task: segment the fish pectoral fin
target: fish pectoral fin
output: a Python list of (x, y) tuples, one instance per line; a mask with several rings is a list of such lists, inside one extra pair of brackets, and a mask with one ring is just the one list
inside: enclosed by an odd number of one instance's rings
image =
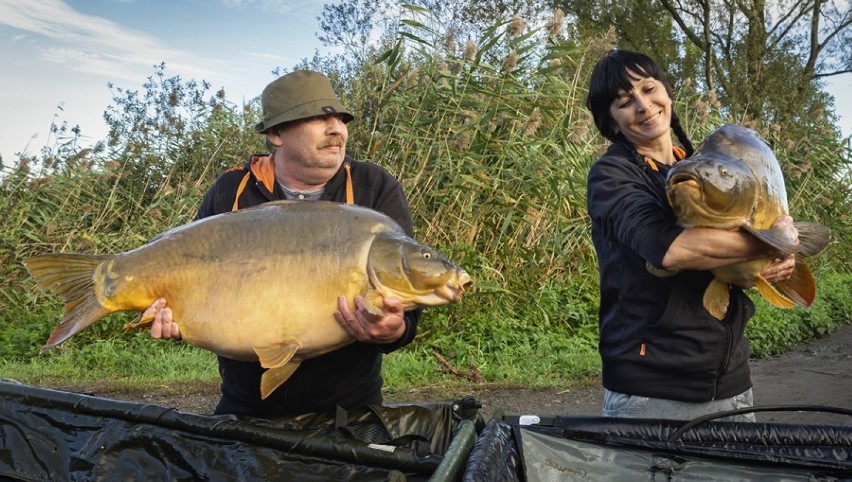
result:
[(261, 399), (266, 399), (270, 394), (284, 383), (296, 370), (300, 365), (301, 361), (292, 361), (281, 366), (269, 369), (264, 372), (261, 378), (261, 384), (260, 388), (261, 392)]
[(808, 307), (813, 303), (816, 293), (815, 281), (811, 272), (805, 264), (797, 260), (795, 268), (790, 279), (771, 283), (771, 286), (785, 296), (790, 306), (775, 305), (783, 307), (790, 307), (796, 304), (804, 307)]
[(826, 248), (831, 238), (831, 229), (826, 226), (817, 223), (809, 222), (794, 222), (794, 225), (798, 231), (798, 237), (800, 245), (797, 255), (808, 257), (816, 256)]
[(126, 323), (122, 326), (124, 330), (135, 329), (141, 329), (150, 328), (150, 326), (154, 320), (156, 315), (149, 315), (145, 316), (142, 316), (134, 321)]
[(284, 343), (275, 345), (261, 347), (255, 346), (253, 349), (257, 355), (262, 367), (267, 368), (278, 368), (287, 364), (301, 347), (301, 344), (295, 341), (289, 341)]
[(680, 272), (677, 270), (667, 270), (658, 268), (649, 262), (646, 261), (646, 270), (651, 274), (657, 277), (662, 278), (670, 277), (675, 275)]
[(373, 289), (369, 289), (363, 296), (365, 303), (365, 308), (371, 313), (377, 315), (382, 315), (383, 297), (377, 290)]
[(768, 229), (757, 229), (750, 225), (744, 224), (742, 228), (767, 244), (778, 250), (782, 254), (790, 254), (797, 253), (800, 248), (800, 243), (791, 243), (783, 230), (778, 228)]
[(730, 296), (728, 284), (719, 280), (714, 278), (708, 286), (704, 294), (703, 301), (703, 305), (708, 312), (715, 318), (719, 320), (723, 320), (727, 312), (730, 302)]

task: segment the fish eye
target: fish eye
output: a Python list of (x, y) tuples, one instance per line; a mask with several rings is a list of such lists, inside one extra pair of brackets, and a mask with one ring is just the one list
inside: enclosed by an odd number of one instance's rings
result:
[(432, 253), (427, 251), (424, 251), (423, 254), (424, 259), (431, 259), (432, 257)]
[(729, 174), (728, 170), (725, 168), (720, 168), (720, 175), (724, 176), (728, 176)]

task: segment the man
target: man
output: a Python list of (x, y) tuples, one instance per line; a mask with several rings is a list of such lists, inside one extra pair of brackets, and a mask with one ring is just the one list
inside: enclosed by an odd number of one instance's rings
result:
[[(413, 236), (413, 227), (408, 204), (400, 185), (387, 171), (374, 164), (356, 161), (344, 153), (348, 132), (346, 124), (355, 118), (338, 99), (328, 78), (317, 72), (302, 70), (287, 74), (270, 83), (264, 90), (261, 98), (263, 119), (256, 127), (257, 132), (265, 135), (271, 155), (253, 155), (244, 166), (224, 172), (206, 193), (196, 215), (198, 219), (279, 199), (327, 200), (357, 204), (383, 212), (398, 222), (409, 236)], [(219, 356), (222, 396), (214, 413), (269, 417), (334, 410), (338, 405), (346, 409), (381, 403), (381, 356), (413, 341), (421, 309), (405, 313), (399, 298), (385, 298), (381, 316), (368, 312), (361, 297), (356, 297), (354, 314), (349, 308), (346, 299), (340, 296), (335, 318), (358, 342), (317, 358), (305, 360), (288, 381), (264, 400), (260, 399), (260, 378), (264, 370), (259, 363), (238, 361)], [(147, 310), (146, 315), (157, 313), (150, 329), (153, 338), (180, 338), (180, 330), (164, 300), (160, 299)]]

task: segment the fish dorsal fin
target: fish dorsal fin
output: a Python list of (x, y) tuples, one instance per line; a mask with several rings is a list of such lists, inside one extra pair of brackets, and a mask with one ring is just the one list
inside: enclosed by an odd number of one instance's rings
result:
[(728, 284), (719, 280), (714, 278), (708, 286), (704, 294), (703, 301), (703, 305), (708, 312), (715, 318), (719, 320), (723, 320), (728, 309), (730, 301), (730, 296)]
[(259, 347), (255, 346), (253, 348), (259, 359), (261, 366), (268, 369), (263, 374), (261, 378), (261, 398), (265, 399), (291, 376), (299, 366), (301, 362), (292, 360), (293, 356), (297, 353), (301, 346), (296, 340), (288, 340), (287, 342), (276, 345)]
[(269, 369), (264, 372), (261, 378), (261, 399), (266, 399), (270, 394), (284, 383), (296, 370), (300, 365), (301, 361), (292, 361), (279, 367)]
[(744, 224), (742, 228), (749, 232), (762, 241), (778, 250), (782, 254), (791, 254), (795, 253), (800, 249), (800, 245), (797, 243), (791, 243), (789, 239), (781, 229), (774, 228), (766, 229), (757, 229), (748, 224)]
[(797, 228), (800, 247), (797, 255), (808, 257), (816, 256), (826, 248), (831, 238), (831, 230), (826, 226), (817, 223), (809, 222), (795, 222), (794, 225)]
[(816, 293), (815, 281), (812, 274), (807, 266), (803, 263), (797, 260), (795, 269), (789, 279), (772, 283), (773, 287), (785, 295), (791, 302), (804, 307), (808, 307), (813, 303)]

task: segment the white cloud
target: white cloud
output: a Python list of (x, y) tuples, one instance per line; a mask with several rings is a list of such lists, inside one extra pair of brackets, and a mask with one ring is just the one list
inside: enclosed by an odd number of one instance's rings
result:
[(264, 11), (279, 14), (286, 14), (306, 6), (324, 5), (328, 0), (303, 0), (299, 1), (293, 0), (222, 0), (222, 4), (228, 8), (257, 8)]
[(155, 38), (102, 18), (80, 14), (60, 0), (30, 0), (26, 1), (0, 0), (0, 23), (38, 35), (47, 37), (62, 44), (63, 48), (49, 48), (41, 53), (44, 60), (59, 63), (78, 72), (101, 75), (111, 78), (138, 79), (142, 73), (148, 73), (153, 66), (165, 62), (167, 66), (190, 76), (203, 77), (218, 73), (215, 68), (220, 62), (202, 58), (189, 52), (166, 47)]

